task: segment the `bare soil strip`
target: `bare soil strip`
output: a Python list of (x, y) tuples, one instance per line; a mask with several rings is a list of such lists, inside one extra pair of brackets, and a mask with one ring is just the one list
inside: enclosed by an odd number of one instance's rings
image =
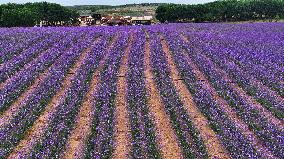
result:
[[(230, 87), (232, 87), (234, 91), (236, 91), (242, 98), (246, 99), (249, 104), (255, 109), (259, 110), (265, 117), (269, 122), (273, 123), (279, 128), (282, 130), (284, 130), (284, 125), (283, 121), (282, 121), (278, 119), (268, 110), (261, 105), (252, 97), (246, 94), (246, 92), (240, 87), (232, 81), (232, 80), (225, 71), (220, 68), (215, 64), (217, 63), (212, 62), (214, 66), (214, 68), (217, 72), (221, 74), (224, 80), (228, 83), (229, 83)], [(182, 39), (188, 42), (188, 41), (187, 37), (183, 36), (182, 35)], [(209, 61), (212, 61), (207, 56), (203, 56)], [(262, 85), (261, 83), (260, 85)]]
[[(31, 61), (23, 66), (24, 67), (20, 68), (21, 69), (16, 72), (18, 73), (16, 73), (12, 76), (2, 83), (0, 83), (0, 90), (4, 88), (5, 86), (11, 82), (14, 76), (18, 76), (16, 75), (26, 71), (27, 67), (28, 69), (34, 61), (33, 59), (32, 61)], [(48, 49), (41, 52), (43, 53), (40, 53), (39, 58), (38, 56), (35, 60), (39, 59), (43, 56), (45, 56), (43, 55), (51, 49), (51, 48)]]
[(192, 121), (194, 126), (198, 129), (206, 147), (208, 154), (210, 158), (220, 158), (224, 159), (226, 158), (230, 158), (230, 157), (227, 152), (222, 145), (214, 132), (210, 127), (208, 121), (198, 109), (194, 102), (192, 97), (189, 91), (183, 81), (177, 79), (180, 79), (177, 68), (172, 58), (170, 50), (168, 45), (162, 36), (160, 36), (162, 45), (163, 46), (163, 50), (167, 58), (171, 73), (170, 74), (174, 81), (174, 84), (185, 106), (185, 108), (187, 112), (191, 118)]
[[(276, 126), (282, 130), (284, 130), (284, 125), (283, 121), (282, 121), (278, 119), (268, 110), (261, 105), (252, 97), (246, 94), (246, 92), (231, 80), (227, 73), (219, 68), (214, 64), (215, 69), (220, 73), (225, 81), (229, 83), (229, 86), (233, 88), (233, 90), (249, 103), (253, 108), (259, 110), (264, 117), (270, 122), (275, 124)], [(209, 60), (211, 60), (207, 58), (209, 57), (205, 57)]]
[(188, 57), (188, 60), (187, 60), (194, 73), (198, 79), (198, 80), (203, 81), (204, 84), (207, 90), (212, 94), (215, 101), (217, 101), (217, 102), (224, 112), (228, 115), (229, 119), (233, 121), (237, 127), (241, 132), (253, 145), (260, 155), (261, 154), (267, 158), (267, 159), (270, 158), (270, 159), (275, 158), (273, 154), (264, 146), (263, 146), (261, 142), (257, 137), (249, 128), (238, 116), (235, 111), (231, 108), (225, 100), (219, 96), (218, 95), (215, 89), (209, 82), (207, 79), (198, 68), (194, 63), (195, 62), (191, 61)]
[(106, 50), (106, 55), (100, 62), (98, 67), (93, 75), (90, 87), (81, 106), (79, 112), (75, 125), (67, 142), (65, 150), (62, 157), (64, 159), (74, 159), (83, 158), (87, 137), (91, 134), (91, 131), (92, 123), (95, 110), (93, 107), (95, 101), (94, 100), (94, 96), (97, 90), (97, 86), (100, 81), (100, 73), (103, 68), (104, 65), (109, 56), (110, 56), (109, 51), (113, 46), (114, 42), (117, 40), (118, 36), (116, 34), (115, 36), (110, 43), (109, 47)]
[[(259, 110), (264, 117), (271, 123), (275, 124), (276, 126), (282, 130), (284, 130), (284, 125), (283, 121), (280, 120), (275, 117), (271, 112), (261, 105), (252, 97), (246, 94), (246, 93), (243, 89), (233, 82), (225, 71), (221, 69), (214, 63), (213, 63), (215, 68), (217, 72), (221, 74), (224, 80), (228, 83), (229, 83), (229, 86), (233, 88), (233, 90), (249, 103), (253, 108)], [(209, 60), (210, 60), (209, 58), (205, 56), (206, 59)]]
[[(277, 92), (271, 89), (265, 85), (263, 84), (258, 80), (253, 77), (253, 80), (251, 82), (256, 86), (260, 87), (261, 89), (268, 90), (268, 91), (272, 96), (276, 98), (276, 101), (280, 103), (284, 103), (284, 98), (279, 95), (278, 94)], [(189, 42), (188, 37), (184, 36), (186, 35), (181, 34), (181, 36), (182, 40), (183, 40), (188, 43)], [(282, 81), (282, 84), (284, 84), (284, 81)]]
[(182, 152), (179, 146), (179, 143), (177, 138), (172, 127), (169, 119), (166, 113), (166, 111), (162, 103), (162, 100), (160, 96), (157, 88), (154, 81), (154, 77), (151, 71), (150, 56), (150, 45), (147, 36), (147, 39), (145, 51), (145, 66), (146, 86), (147, 92), (149, 96), (149, 108), (151, 116), (154, 121), (157, 134), (157, 141), (162, 154), (162, 158), (169, 159), (178, 159), (182, 158)]
[[(48, 51), (55, 45), (55, 40), (54, 42), (52, 42), (48, 47), (47, 45), (47, 49), (45, 49), (38, 53), (35, 58), (29, 61), (23, 65), (20, 69), (16, 71), (17, 72), (13, 74), (12, 77), (17, 74), (17, 73), (21, 71), (25, 71), (30, 65), (32, 63), (36, 60), (40, 58), (42, 56)], [(0, 83), (0, 89), (2, 89), (4, 87), (7, 80), (11, 79), (11, 77), (7, 79), (4, 82)], [(0, 68), (4, 67), (4, 64), (12, 61), (12, 59), (10, 59), (4, 63), (0, 65)], [(27, 50), (31, 48), (29, 47), (24, 50), (22, 52), (26, 51)], [(58, 40), (60, 38), (55, 39)], [(56, 43), (57, 42), (59, 41), (56, 41)]]
[(97, 38), (93, 44), (89, 47), (83, 51), (79, 58), (69, 71), (71, 73), (68, 73), (63, 83), (61, 88), (57, 93), (51, 100), (51, 101), (47, 106), (45, 110), (35, 122), (25, 135), (25, 136), (16, 147), (9, 156), (8, 159), (22, 158), (20, 157), (24, 155), (25, 155), (30, 152), (31, 149), (33, 148), (37, 141), (39, 141), (44, 131), (48, 128), (49, 120), (52, 116), (57, 108), (64, 100), (67, 94), (67, 89), (71, 86), (71, 82), (75, 75), (74, 73), (80, 68), (80, 66), (84, 60), (87, 56), (91, 49), (96, 43), (100, 38)]
[[(280, 103), (280, 102), (284, 103), (284, 98), (282, 97), (277, 93), (275, 93), (277, 92), (273, 90), (268, 87), (260, 82), (260, 81), (254, 78), (253, 77), (253, 81), (252, 81), (254, 84), (255, 85), (261, 88), (261, 89), (268, 90), (268, 91), (272, 96), (276, 98), (276, 101)], [(280, 84), (284, 84), (284, 81), (283, 81), (281, 82), (280, 83)]]
[(32, 85), (28, 88), (27, 87), (27, 91), (26, 91), (18, 97), (8, 109), (2, 114), (1, 113), (0, 120), (0, 127), (9, 123), (17, 113), (24, 104), (25, 103), (29, 100), (30, 96), (32, 96), (33, 93), (36, 89), (47, 76), (49, 76), (49, 69), (47, 69), (42, 73), (40, 74)]
[(116, 109), (114, 112), (115, 114), (115, 123), (114, 146), (114, 150), (112, 158), (115, 159), (125, 159), (130, 158), (129, 154), (131, 145), (129, 140), (130, 138), (129, 130), (130, 132), (130, 125), (128, 113), (127, 108), (126, 92), (127, 86), (126, 78), (125, 77), (127, 72), (128, 66), (128, 58), (131, 46), (132, 46), (133, 40), (133, 32), (130, 37), (130, 40), (128, 45), (125, 51), (120, 68), (119, 73), (119, 77), (117, 87)]
[[(40, 73), (38, 77), (35, 80), (33, 84), (26, 89), (26, 91), (19, 96), (12, 104), (4, 113), (0, 115), (0, 127), (9, 123), (10, 120), (13, 119), (13, 118), (24, 104), (29, 100), (30, 96), (32, 96), (37, 87), (41, 84), (44, 79), (50, 75), (49, 68), (53, 67), (52, 66), (52, 64), (50, 67), (46, 68), (44, 72)], [(0, 83), (0, 89), (2, 89), (8, 83), (10, 79), (9, 79), (4, 83), (3, 87)], [(69, 48), (68, 48), (64, 51), (68, 51)], [(21, 70), (24, 71), (26, 70)]]

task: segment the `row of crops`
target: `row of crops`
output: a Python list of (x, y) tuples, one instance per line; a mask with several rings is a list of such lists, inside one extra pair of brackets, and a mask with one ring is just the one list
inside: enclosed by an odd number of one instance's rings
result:
[(284, 42), (283, 23), (256, 23), (254, 24), (173, 24), (167, 25), (124, 27), (82, 27), (60, 28), (0, 28), (0, 158), (163, 158), (284, 158)]

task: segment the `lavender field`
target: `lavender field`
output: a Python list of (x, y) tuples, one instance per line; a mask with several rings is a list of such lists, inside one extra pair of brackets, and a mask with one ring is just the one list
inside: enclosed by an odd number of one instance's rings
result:
[(284, 23), (204, 24), (183, 24), (123, 27), (100, 27), (0, 28), (0, 158), (18, 159), (29, 158), (62, 158), (66, 159), (77, 158), (113, 158), (117, 159), (128, 158), (164, 158), (168, 159), (189, 158), (264, 158), (284, 158)]

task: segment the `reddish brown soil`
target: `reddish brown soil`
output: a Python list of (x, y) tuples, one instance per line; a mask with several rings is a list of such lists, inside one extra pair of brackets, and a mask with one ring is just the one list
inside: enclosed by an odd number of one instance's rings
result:
[[(253, 85), (260, 87), (260, 88), (268, 91), (271, 96), (275, 97), (276, 101), (280, 103), (284, 103), (284, 98), (279, 95), (278, 94), (278, 93), (273, 90), (272, 90), (266, 86), (264, 85), (258, 80), (254, 78), (253, 79), (251, 82), (253, 83)], [(187, 37), (182, 34), (181, 37), (185, 42), (189, 42), (188, 37)], [(284, 82), (284, 81), (282, 81), (282, 85)]]
[(149, 107), (150, 113), (155, 124), (155, 127), (157, 135), (157, 141), (159, 145), (162, 154), (162, 158), (169, 159), (177, 159), (182, 158), (182, 153), (176, 136), (170, 122), (169, 118), (165, 112), (166, 112), (164, 107), (162, 103), (162, 100), (160, 96), (154, 81), (153, 79), (153, 75), (151, 71), (150, 62), (150, 49), (148, 39), (146, 43), (145, 54), (145, 66), (146, 86), (147, 92), (149, 96)]
[(22, 155), (26, 155), (33, 148), (37, 141), (41, 140), (43, 133), (48, 127), (49, 122), (50, 118), (54, 113), (57, 108), (64, 100), (67, 94), (67, 89), (71, 86), (71, 82), (75, 75), (74, 73), (79, 69), (82, 63), (91, 49), (91, 47), (100, 39), (96, 39), (96, 40), (92, 46), (84, 50), (75, 64), (69, 71), (71, 73), (68, 73), (62, 84), (61, 88), (57, 93), (51, 100), (51, 101), (47, 106), (45, 110), (35, 122), (25, 135), (25, 137), (20, 142), (17, 146), (8, 157), (9, 159), (20, 158), (21, 158)]
[[(35, 80), (32, 85), (28, 87), (26, 91), (18, 97), (8, 109), (0, 115), (0, 127), (9, 123), (9, 122), (17, 113), (22, 106), (28, 101), (35, 91), (37, 87), (41, 84), (44, 79), (50, 75), (49, 70), (50, 67), (52, 67), (52, 65), (46, 69), (43, 73), (39, 74), (39, 75)], [(4, 82), (5, 83), (0, 84), (0, 89), (2, 89), (8, 84), (11, 82), (11, 78), (10, 78)], [(23, 70), (22, 68), (20, 71), (25, 71), (27, 66), (25, 66)], [(41, 56), (46, 52), (47, 51), (44, 51)], [(67, 51), (70, 47), (71, 49), (71, 46), (67, 49), (66, 49)]]
[[(265, 118), (267, 118), (268, 121), (274, 124), (279, 128), (282, 130), (284, 130), (284, 122), (278, 119), (268, 110), (261, 105), (252, 97), (246, 94), (246, 92), (240, 87), (232, 81), (232, 80), (225, 71), (220, 68), (214, 63), (212, 62), (213, 66), (214, 64), (214, 69), (219, 73), (220, 73), (225, 81), (229, 83), (230, 87), (232, 87), (235, 92), (237, 93), (244, 99), (255, 109), (259, 110)], [(182, 36), (183, 39), (187, 42), (188, 42), (188, 39), (184, 36)], [(207, 56), (203, 56), (206, 60), (211, 61)], [(264, 87), (261, 83), (256, 84), (259, 86), (261, 85)]]
[(163, 50), (167, 58), (168, 63), (170, 68), (171, 73), (170, 71), (171, 76), (174, 81), (174, 84), (185, 106), (185, 108), (193, 123), (193, 124), (197, 129), (199, 131), (202, 138), (206, 147), (208, 154), (210, 158), (230, 158), (230, 157), (227, 152), (218, 139), (216, 135), (212, 129), (210, 127), (208, 121), (198, 109), (194, 102), (192, 97), (189, 91), (183, 81), (177, 79), (180, 79), (177, 68), (171, 56), (171, 51), (170, 53), (169, 47), (167, 43), (164, 39), (163, 36), (160, 36), (162, 45), (163, 46)]
[[(11, 83), (12, 79), (13, 79), (12, 77), (16, 76), (21, 73), (26, 71), (31, 65), (32, 61), (33, 62), (35, 61), (33, 60), (31, 61), (30, 62), (30, 63), (25, 64), (19, 71), (18, 70), (16, 74), (15, 72), (15, 75), (7, 79), (5, 82), (1, 83), (0, 84), (0, 90), (4, 88), (7, 84)], [(50, 48), (46, 50), (41, 53), (40, 53), (39, 57), (36, 58), (41, 58)]]
[(214, 88), (209, 82), (207, 79), (198, 68), (190, 58), (188, 56), (188, 60), (187, 60), (189, 64), (192, 69), (198, 80), (203, 81), (204, 86), (207, 91), (212, 95), (215, 100), (228, 116), (230, 120), (232, 120), (235, 124), (240, 130), (243, 135), (246, 136), (256, 149), (256, 151), (259, 151), (259, 153), (264, 155), (266, 159), (267, 158), (275, 158), (273, 154), (265, 147), (257, 137), (249, 128), (238, 116), (235, 111), (231, 108), (225, 100), (219, 96)]
[(118, 36), (116, 35), (111, 41), (109, 46), (106, 50), (107, 54), (100, 62), (99, 67), (98, 67), (93, 75), (89, 90), (88, 90), (87, 94), (84, 99), (82, 106), (80, 108), (78, 116), (76, 120), (74, 128), (67, 142), (65, 150), (62, 155), (62, 159), (72, 159), (83, 158), (84, 151), (85, 149), (86, 141), (88, 137), (91, 133), (91, 130), (92, 122), (95, 110), (93, 107), (95, 100), (94, 101), (94, 96), (97, 90), (97, 86), (100, 81), (100, 73), (106, 61), (110, 55), (109, 56), (109, 51), (113, 46), (114, 42), (117, 40)]
[(35, 91), (36, 89), (41, 83), (49, 74), (49, 70), (48, 69), (38, 76), (38, 77), (32, 85), (21, 95), (16, 99), (13, 103), (0, 117), (0, 127), (9, 123), (17, 113), (20, 109), (30, 98)]
[(116, 109), (114, 112), (115, 112), (115, 121), (114, 146), (114, 150), (112, 158), (117, 159), (125, 159), (130, 158), (129, 154), (131, 145), (129, 140), (130, 138), (129, 130), (130, 132), (130, 125), (127, 108), (126, 91), (127, 86), (126, 83), (126, 79), (125, 77), (127, 72), (128, 66), (128, 58), (130, 49), (132, 45), (133, 37), (131, 34), (129, 44), (125, 51), (124, 57), (123, 57), (119, 72), (119, 77), (117, 87)]

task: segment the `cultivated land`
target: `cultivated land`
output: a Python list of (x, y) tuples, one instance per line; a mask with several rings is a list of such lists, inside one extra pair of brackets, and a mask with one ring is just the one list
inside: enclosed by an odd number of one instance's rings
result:
[(284, 42), (283, 23), (257, 23), (253, 24), (177, 24), (146, 26), (118, 27), (26, 28), (0, 29), (0, 158), (118, 158), (226, 158), (284, 158)]

